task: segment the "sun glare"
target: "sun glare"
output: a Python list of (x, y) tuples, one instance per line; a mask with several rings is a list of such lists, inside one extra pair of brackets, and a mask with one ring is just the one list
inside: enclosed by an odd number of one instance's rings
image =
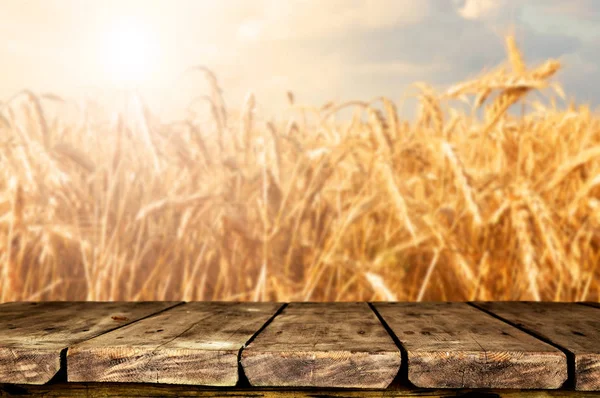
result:
[(159, 56), (159, 48), (156, 35), (150, 27), (141, 21), (130, 18), (125, 18), (114, 22), (107, 30), (104, 39), (105, 50), (104, 57), (106, 75), (113, 83), (123, 86), (137, 86), (149, 80), (156, 68)]

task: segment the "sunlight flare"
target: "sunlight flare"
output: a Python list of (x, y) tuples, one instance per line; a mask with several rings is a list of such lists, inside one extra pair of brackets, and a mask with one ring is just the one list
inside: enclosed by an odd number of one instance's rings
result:
[(105, 71), (112, 82), (119, 85), (139, 85), (148, 81), (156, 71), (160, 51), (156, 35), (150, 26), (143, 21), (133, 18), (121, 18), (109, 26), (104, 37), (104, 55)]

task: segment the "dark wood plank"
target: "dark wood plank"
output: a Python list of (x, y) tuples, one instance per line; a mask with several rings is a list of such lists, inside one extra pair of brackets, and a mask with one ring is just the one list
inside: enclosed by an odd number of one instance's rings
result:
[(134, 382), (223, 386), (234, 386), (238, 380), (238, 352), (248, 341), (282, 306), (277, 303), (248, 303), (192, 302), (72, 347), (67, 353), (68, 380), (79, 382)]
[(426, 388), (508, 388), (531, 389), (557, 389), (567, 380), (567, 365), (566, 356), (559, 350), (465, 303), (377, 303), (373, 305), (407, 351), (408, 365), (408, 378), (416, 386)]
[(575, 372), (574, 377), (576, 389), (581, 391), (600, 390), (600, 311), (596, 308), (574, 303), (507, 302), (488, 302), (475, 304), (557, 345), (574, 355)]
[(241, 363), (250, 383), (254, 386), (375, 388), (385, 388), (390, 384), (399, 371), (401, 359), (400, 351), (367, 303), (291, 303), (282, 312), (242, 353)]
[(61, 354), (69, 345), (80, 342), (168, 308), (178, 304), (174, 302), (53, 302), (13, 302), (0, 305), (0, 383), (17, 383), (40, 384), (48, 382), (56, 375), (60, 368)]
[(600, 308), (600, 303), (596, 302), (589, 302), (585, 301), (587, 302), (580, 302), (580, 304), (585, 305), (591, 306), (593, 307)]
[(72, 397), (102, 398), (107, 397), (135, 398), (148, 397), (207, 397), (234, 398), (248, 397), (257, 398), (413, 398), (418, 397), (441, 398), (587, 398), (600, 397), (600, 392), (581, 392), (570, 390), (512, 390), (500, 389), (496, 390), (450, 389), (423, 389), (403, 387), (383, 390), (348, 389), (283, 389), (261, 388), (221, 388), (178, 385), (122, 383), (54, 383), (40, 386), (24, 385), (0, 385), (0, 397), (63, 397), (67, 398)]

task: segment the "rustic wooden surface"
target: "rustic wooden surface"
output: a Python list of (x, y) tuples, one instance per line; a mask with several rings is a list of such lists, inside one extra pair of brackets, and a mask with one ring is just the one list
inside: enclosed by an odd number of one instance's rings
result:
[(367, 303), (291, 303), (283, 311), (242, 353), (241, 363), (251, 385), (256, 386), (384, 388), (390, 384), (399, 371), (401, 360), (400, 351)]
[(510, 302), (475, 303), (500, 317), (549, 341), (569, 352), (574, 356), (574, 373), (575, 389), (583, 391), (600, 390), (600, 310), (589, 306), (569, 303)]
[[(224, 397), (245, 396), (268, 397), (434, 397), (589, 397), (600, 396), (600, 305), (596, 303), (541, 303), (519, 302), (474, 303), (479, 309), (465, 303), (374, 303), (375, 312), (365, 303), (293, 303), (276, 317), (280, 304), (148, 302), (144, 303), (76, 302), (0, 303), (0, 396), (173, 396)], [(401, 353), (389, 333), (395, 334), (405, 349), (406, 360), (399, 375)], [(560, 390), (547, 390), (560, 387), (568, 368), (570, 379)], [(218, 389), (198, 385), (230, 386)], [(148, 384), (118, 383), (114, 381), (141, 382)], [(407, 387), (408, 379), (417, 387)], [(418, 387), (447, 388), (425, 390)], [(390, 388), (383, 389), (397, 376)], [(377, 316), (386, 321), (383, 326)], [(342, 386), (346, 390), (331, 390)]]
[(70, 345), (90, 338), (176, 305), (174, 302), (131, 302), (127, 303), (113, 302), (45, 302), (41, 303), (15, 302), (0, 305), (0, 383), (17, 383), (40, 384), (48, 382), (56, 375), (61, 366), (61, 353)]
[(586, 392), (567, 390), (514, 390), (430, 389), (419, 389), (402, 387), (385, 390), (375, 390), (291, 389), (241, 388), (230, 388), (224, 389), (190, 386), (151, 384), (113, 383), (61, 383), (40, 386), (22, 385), (0, 385), (0, 397), (86, 397), (90, 398), (111, 397), (135, 398), (148, 397), (201, 397), (240, 398), (244, 397), (259, 398), (413, 398), (417, 397), (440, 398), (567, 398), (589, 398), (600, 397), (600, 392)]
[(115, 331), (84, 342), (69, 349), (67, 356), (67, 373), (69, 381), (84, 382), (99, 382), (103, 381), (209, 385), (216, 386), (234, 386), (238, 380), (238, 352), (251, 338), (277, 311), (282, 305), (275, 303), (241, 303), (191, 302)]
[(531, 389), (557, 389), (567, 380), (567, 365), (566, 356), (559, 350), (465, 303), (375, 303), (374, 306), (406, 350), (408, 361), (408, 379), (416, 386), (426, 388), (508, 388)]

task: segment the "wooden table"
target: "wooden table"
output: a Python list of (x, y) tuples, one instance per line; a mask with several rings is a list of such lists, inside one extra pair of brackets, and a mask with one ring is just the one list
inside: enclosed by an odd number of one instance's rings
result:
[(479, 303), (236, 303), (214, 302), (20, 302), (0, 304), (0, 396), (94, 396), (303, 397), (568, 397), (600, 397), (600, 305), (592, 303), (483, 302)]

